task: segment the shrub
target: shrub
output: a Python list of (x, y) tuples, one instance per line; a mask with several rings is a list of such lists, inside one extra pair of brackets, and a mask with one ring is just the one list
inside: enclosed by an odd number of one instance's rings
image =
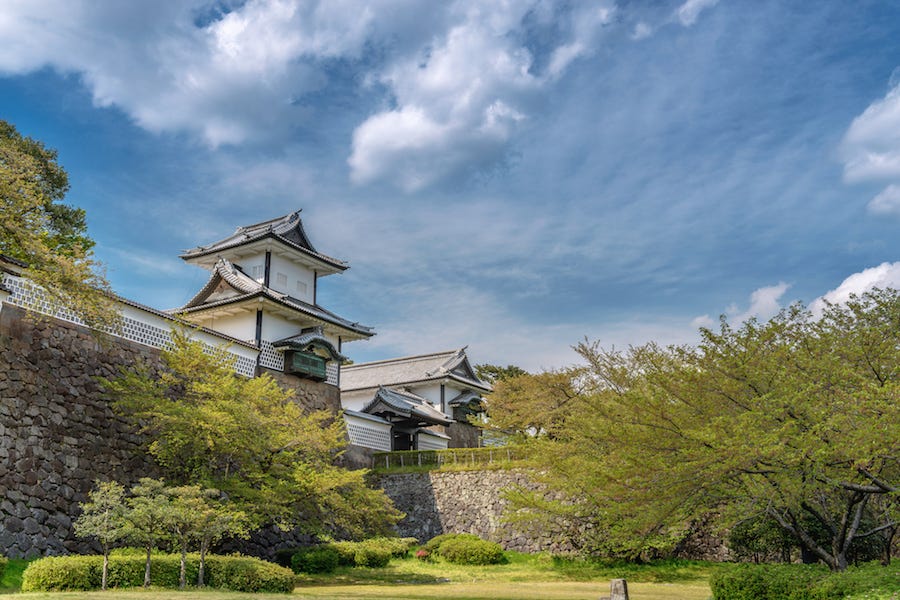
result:
[(312, 546), (298, 550), (291, 558), (291, 568), (296, 573), (327, 573), (331, 572), (338, 566), (340, 559), (340, 554), (337, 549), (330, 545), (322, 545), (320, 546)]
[(340, 566), (356, 566), (355, 558), (358, 542), (342, 541), (328, 544), (338, 552), (338, 561)]
[(873, 564), (853, 567), (842, 573), (831, 573), (822, 565), (742, 565), (722, 569), (714, 573), (710, 580), (714, 600), (831, 600), (872, 591), (894, 591), (900, 588), (900, 575), (896, 570)]
[(420, 549), (415, 552), (415, 558), (422, 561), (428, 561), (430, 556), (429, 552), (423, 548)]
[(237, 556), (212, 556), (207, 556), (206, 563), (209, 575), (208, 580), (211, 587), (223, 588), (241, 592), (256, 593), (260, 592), (283, 593), (291, 593), (295, 586), (296, 579), (294, 573), (289, 569), (253, 557)]
[(8, 564), (8, 559), (6, 557), (0, 556), (0, 579), (2, 579)]
[(417, 544), (417, 540), (413, 538), (383, 537), (365, 539), (361, 544), (377, 546), (385, 549), (389, 551), (391, 556), (395, 558), (402, 558), (408, 555), (410, 548)]
[(438, 548), (437, 553), (448, 562), (465, 565), (485, 565), (502, 563), (505, 559), (502, 547), (497, 543), (479, 539), (454, 538), (444, 541)]
[(481, 539), (477, 535), (465, 533), (446, 533), (433, 537), (424, 545), (424, 549), (431, 553), (435, 553), (444, 542), (449, 540), (458, 539), (479, 540)]
[(369, 544), (360, 542), (354, 557), (356, 566), (361, 567), (379, 568), (384, 567), (388, 564), (391, 558), (391, 554), (390, 550), (377, 544)]
[(100, 585), (102, 564), (102, 556), (64, 556), (62, 557), (47, 557), (30, 563), (23, 573), (22, 592), (35, 591), (58, 591), (99, 589)]
[[(209, 555), (206, 560), (207, 585), (245, 592), (276, 592), (289, 593), (294, 589), (295, 575), (288, 569), (254, 558), (239, 556), (223, 556)], [(99, 589), (100, 585), (102, 562), (102, 556), (63, 556), (45, 558), (32, 562), (23, 573), (22, 591), (54, 591)], [(118, 553), (110, 556), (108, 587), (138, 587), (143, 584), (144, 558), (136, 554)], [(180, 556), (159, 554), (153, 556), (151, 566), (151, 582), (154, 586), (175, 588), (179, 586)], [(199, 556), (191, 553), (188, 557), (188, 581), (196, 581)]]

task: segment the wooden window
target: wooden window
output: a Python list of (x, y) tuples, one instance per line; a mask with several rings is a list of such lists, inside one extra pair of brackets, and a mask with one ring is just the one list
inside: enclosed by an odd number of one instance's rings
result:
[(292, 352), (286, 363), (286, 372), (295, 375), (320, 381), (324, 381), (327, 377), (326, 368), (326, 359), (315, 354), (303, 352)]

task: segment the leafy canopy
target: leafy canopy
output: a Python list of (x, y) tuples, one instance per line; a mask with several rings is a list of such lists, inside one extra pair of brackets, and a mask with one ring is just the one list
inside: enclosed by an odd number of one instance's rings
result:
[[(547, 483), (580, 502), (554, 508), (577, 513), (597, 524), (606, 549), (638, 553), (671, 545), (690, 522), (708, 514), (721, 515), (727, 525), (755, 515), (766, 515), (834, 570), (843, 570), (852, 541), (897, 527), (897, 497), (900, 492), (900, 292), (881, 289), (829, 307), (818, 317), (798, 304), (765, 323), (752, 320), (734, 329), (723, 320), (719, 331), (703, 330), (700, 346), (662, 348), (653, 344), (612, 352), (586, 341), (576, 347), (587, 367), (573, 378), (586, 386), (577, 409), (564, 414), (561, 426), (543, 427), (555, 435), (534, 441), (545, 446), (537, 455), (545, 469)], [(809, 522), (826, 533), (825, 539), (810, 532)], [(531, 505), (547, 513), (549, 506)], [(492, 420), (500, 419), (495, 405)]]
[(333, 464), (347, 442), (342, 422), (327, 411), (305, 412), (293, 399), (292, 392), (282, 389), (268, 374), (248, 379), (235, 374), (229, 354), (223, 351), (206, 352), (203, 345), (175, 331), (172, 348), (162, 353), (164, 368), (157, 374), (146, 368), (123, 372), (119, 379), (105, 381), (104, 387), (115, 400), (117, 409), (132, 419), (149, 440), (149, 451), (162, 468), (168, 481), (176, 485), (197, 485), (221, 490), (256, 519), (256, 525), (272, 522), (299, 527), (312, 534), (336, 530), (355, 536), (385, 532), (400, 516), (383, 492), (366, 487), (363, 471), (348, 471)]
[(26, 276), (43, 288), (52, 304), (72, 310), (90, 325), (111, 327), (118, 323), (109, 291), (109, 287), (92, 253), (94, 242), (87, 234), (85, 210), (61, 203), (69, 187), (67, 173), (57, 162), (57, 153), (34, 139), (23, 136), (9, 123), (0, 119), (0, 254), (26, 265)]

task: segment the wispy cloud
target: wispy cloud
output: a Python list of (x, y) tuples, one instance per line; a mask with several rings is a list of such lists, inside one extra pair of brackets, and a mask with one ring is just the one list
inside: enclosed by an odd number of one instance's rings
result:
[(685, 27), (689, 27), (695, 24), (701, 12), (707, 9), (714, 7), (718, 2), (718, 0), (686, 0), (675, 12), (678, 21)]

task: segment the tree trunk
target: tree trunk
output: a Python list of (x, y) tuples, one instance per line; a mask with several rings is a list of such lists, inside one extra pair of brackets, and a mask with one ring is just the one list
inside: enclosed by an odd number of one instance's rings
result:
[(205, 584), (204, 578), (205, 574), (205, 559), (209, 544), (208, 540), (203, 540), (201, 543), (200, 552), (200, 556), (198, 572), (198, 579), (197, 583), (198, 587), (203, 587)]
[(104, 551), (102, 572), (101, 581), (101, 589), (106, 591), (107, 587), (108, 572), (109, 556), (109, 550), (107, 546), (104, 546)]
[(144, 582), (143, 586), (148, 589), (150, 585), (151, 563), (151, 559), (152, 545), (148, 545), (146, 548), (147, 551), (146, 556)]

